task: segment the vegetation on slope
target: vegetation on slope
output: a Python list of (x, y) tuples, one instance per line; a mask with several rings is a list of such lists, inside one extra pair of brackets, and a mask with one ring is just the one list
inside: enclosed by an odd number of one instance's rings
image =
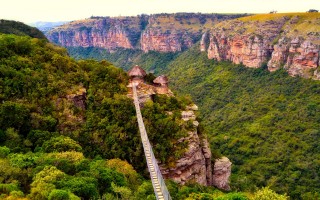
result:
[(35, 38), (46, 39), (46, 38), (43, 33), (36, 28), (32, 27), (29, 26), (23, 23), (15, 21), (0, 19), (0, 33), (9, 34), (13, 34), (23, 36), (29, 36)]
[(226, 36), (231, 36), (239, 34), (241, 35), (252, 34), (260, 35), (260, 37), (264, 37), (269, 34), (274, 35), (278, 35), (276, 40), (274, 42), (281, 37), (295, 38), (295, 37), (307, 39), (308, 38), (315, 44), (320, 44), (320, 13), (275, 13), (273, 14), (260, 14), (248, 16), (236, 19), (235, 20), (223, 21), (212, 27), (222, 30)]
[[(72, 200), (89, 199), (123, 199), (128, 200), (155, 199), (151, 181), (146, 181), (142, 176), (146, 166), (142, 152), (140, 139), (138, 135), (135, 115), (132, 100), (126, 97), (127, 74), (105, 61), (98, 62), (90, 60), (76, 61), (68, 57), (65, 49), (52, 45), (45, 40), (23, 36), (6, 35), (0, 34), (0, 199), (13, 200), (26, 200), (30, 199), (47, 200), (68, 199)], [(179, 128), (180, 121), (180, 109), (186, 107), (181, 100), (162, 96), (156, 96), (154, 103), (150, 102), (145, 105), (143, 112), (150, 139), (153, 143), (156, 157), (163, 162), (178, 158), (184, 149), (175, 144), (175, 140), (185, 134), (185, 128)], [(222, 192), (210, 187), (203, 187), (196, 184), (191, 184), (180, 186), (168, 180), (167, 185), (173, 199), (194, 199), (217, 198), (222, 200), (231, 199), (248, 199), (243, 193), (230, 193), (226, 195)], [(87, 89), (86, 108), (77, 107), (68, 97), (73, 97), (77, 94), (81, 95), (85, 88)], [(252, 199), (259, 199), (259, 194), (266, 191), (261, 189)], [(269, 195), (281, 197), (266, 189)], [(170, 117), (165, 114), (169, 110), (174, 112)]]
[[(126, 97), (127, 76), (125, 72), (105, 61), (98, 62), (90, 60), (76, 61), (68, 57), (65, 49), (52, 45), (45, 40), (23, 36), (5, 35), (0, 35), (0, 199), (44, 199), (131, 199), (135, 200), (146, 199), (155, 199), (151, 182), (144, 179), (146, 167), (140, 139), (132, 100)], [(180, 111), (185, 105), (177, 99), (157, 96), (154, 103), (147, 103), (143, 110), (143, 115), (156, 156), (163, 163), (172, 162), (180, 156), (184, 151), (185, 146), (176, 144), (176, 140), (185, 135), (187, 127), (182, 125)], [(219, 197), (224, 194), (213, 188), (201, 187), (195, 184), (186, 186), (179, 186), (175, 183), (168, 181), (168, 186), (173, 199), (185, 199), (190, 196), (202, 193), (214, 194)], [(79, 107), (69, 98), (81, 93), (85, 87), (87, 91), (85, 109)], [(174, 114), (169, 116), (165, 113), (170, 110)]]
[(111, 62), (116, 66), (118, 66), (125, 70), (129, 70), (132, 66), (136, 65), (143, 66), (145, 70), (158, 74), (161, 72), (165, 71), (166, 67), (172, 61), (180, 54), (179, 52), (175, 53), (163, 53), (152, 51), (145, 53), (141, 50), (123, 49), (119, 49), (116, 51), (111, 53), (104, 49), (100, 48), (90, 47), (86, 48), (80, 47), (68, 47), (68, 52), (73, 58), (78, 59), (90, 59), (101, 60), (105, 59)]
[(281, 70), (271, 73), (264, 68), (258, 69), (249, 69), (242, 66), (237, 66), (227, 62), (217, 62), (213, 60), (208, 60), (206, 54), (200, 53), (197, 46), (182, 54), (168, 66), (170, 79), (174, 88), (183, 94), (190, 94), (194, 100), (199, 106), (203, 120), (209, 136), (212, 149), (219, 150), (224, 155), (230, 158), (233, 163), (231, 184), (234, 190), (248, 190), (252, 191), (257, 187), (267, 186), (280, 193), (287, 193), (294, 199), (314, 199), (319, 198), (320, 178), (319, 173), (320, 159), (320, 151), (318, 143), (320, 136), (320, 82), (311, 80), (289, 77), (285, 71)]

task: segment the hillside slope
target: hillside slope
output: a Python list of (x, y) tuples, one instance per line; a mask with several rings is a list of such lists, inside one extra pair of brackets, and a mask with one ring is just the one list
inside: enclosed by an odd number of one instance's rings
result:
[(31, 27), (23, 23), (15, 21), (1, 19), (0, 22), (0, 33), (7, 34), (13, 34), (23, 36), (29, 36), (34, 38), (45, 39), (46, 39), (45, 35), (40, 31), (37, 28)]
[[(128, 75), (121, 69), (115, 67), (107, 61), (98, 62), (91, 60), (76, 61), (68, 57), (66, 49), (53, 45), (45, 40), (23, 36), (0, 34), (0, 199), (58, 199), (62, 197), (66, 199), (96, 199), (100, 198), (113, 199), (119, 198), (137, 200), (155, 198), (151, 182), (142, 177), (147, 177), (146, 165), (137, 125), (135, 112), (132, 100), (127, 95)], [(155, 156), (161, 164), (162, 170), (166, 170), (166, 176), (184, 183), (195, 180), (202, 185), (211, 185), (213, 169), (210, 150), (202, 132), (191, 121), (186, 121), (182, 119), (181, 113), (191, 101), (153, 94), (154, 102), (150, 101), (145, 104), (142, 110), (149, 138), (152, 143)], [(173, 199), (184, 199), (193, 193), (215, 192), (217, 197), (224, 194), (220, 191), (195, 184), (186, 186), (180, 186), (176, 183), (168, 181), (169, 189)], [(208, 175), (210, 182), (205, 179)]]
[(320, 136), (320, 97), (320, 83), (316, 81), (290, 77), (283, 69), (272, 73), (265, 68), (252, 69), (226, 62), (209, 61), (205, 52), (200, 52), (197, 45), (181, 55), (168, 66), (171, 83), (176, 90), (183, 94), (190, 94), (199, 107), (203, 121), (207, 130), (212, 148), (229, 157), (234, 164), (231, 183), (234, 189), (245, 190), (252, 190), (256, 187), (267, 186), (281, 193), (287, 193), (294, 199), (315, 199), (319, 196), (320, 180), (319, 172), (320, 160), (320, 151), (318, 143)]
[(100, 61), (105, 59), (127, 71), (134, 65), (144, 66), (144, 69), (155, 74), (161, 74), (161, 72), (164, 72), (169, 63), (173, 61), (181, 52), (163, 52), (149, 51), (147, 54), (140, 50), (126, 49), (118, 49), (111, 53), (107, 50), (102, 48), (91, 47), (87, 48), (81, 47), (67, 47), (68, 52), (70, 56), (78, 60), (85, 59), (92, 59)]

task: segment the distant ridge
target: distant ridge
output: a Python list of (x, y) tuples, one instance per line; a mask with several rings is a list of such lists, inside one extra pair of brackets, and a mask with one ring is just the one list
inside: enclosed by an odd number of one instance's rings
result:
[(37, 22), (31, 23), (29, 24), (30, 26), (38, 28), (38, 29), (44, 33), (45, 33), (58, 26), (60, 26), (69, 22), (70, 21), (66, 21), (50, 22), (39, 21)]
[(0, 33), (9, 34), (13, 34), (21, 36), (29, 36), (35, 38), (43, 39), (47, 39), (43, 33), (39, 30), (38, 29), (27, 25), (21, 22), (10, 20), (0, 19)]

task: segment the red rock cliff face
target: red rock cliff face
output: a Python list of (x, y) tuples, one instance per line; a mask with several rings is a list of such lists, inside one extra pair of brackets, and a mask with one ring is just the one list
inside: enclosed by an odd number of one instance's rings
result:
[(141, 49), (145, 52), (151, 51), (166, 52), (175, 52), (180, 51), (183, 49), (188, 48), (193, 45), (194, 42), (192, 40), (189, 35), (183, 35), (183, 33), (171, 33), (170, 31), (164, 32), (160, 30), (154, 29), (148, 29), (142, 33), (141, 42)]
[[(259, 16), (247, 17), (220, 23), (211, 30), (209, 34), (210, 41), (208, 45), (207, 52), (209, 59), (215, 59), (219, 61), (224, 60), (229, 60), (236, 64), (242, 64), (248, 67), (257, 68), (261, 67), (263, 63), (267, 63), (269, 71), (274, 71), (281, 68), (285, 68), (291, 76), (300, 76), (306, 78), (320, 79), (319, 69), (320, 33), (320, 16), (310, 16), (309, 14), (285, 15), (273, 15), (268, 16), (269, 20), (262, 21), (256, 20)], [(205, 44), (200, 44), (202, 50)], [(299, 27), (307, 27), (303, 29)]]
[(190, 47), (200, 39), (202, 32), (220, 21), (232, 18), (239, 17), (238, 15), (226, 15), (184, 13), (180, 14), (169, 14), (145, 15), (134, 17), (117, 17), (113, 18), (107, 17), (95, 17), (84, 20), (75, 21), (56, 28), (46, 34), (47, 38), (52, 42), (67, 47), (95, 47), (104, 48), (112, 51), (118, 48), (135, 49), (140, 49), (146, 52), (150, 51), (167, 52), (174, 52), (181, 51)]
[(288, 72), (291, 76), (300, 76), (306, 78), (313, 78), (319, 80), (319, 78), (317, 75), (317, 70), (316, 70), (319, 65), (319, 46), (315, 45), (309, 40), (301, 40), (297, 38), (288, 41), (284, 37), (274, 46), (274, 50), (272, 56), (268, 64), (268, 69), (271, 71), (275, 71), (283, 66)]
[(210, 40), (210, 44), (208, 50), (208, 59), (215, 59), (219, 61), (224, 60), (229, 60), (236, 64), (240, 64), (241, 63), (248, 67), (256, 68), (261, 66), (263, 62), (267, 61), (267, 57), (271, 54), (270, 46), (264, 43), (263, 40), (256, 36), (238, 36), (231, 38), (227, 38), (222, 35), (217, 34), (215, 35), (211, 35)]
[(176, 161), (174, 167), (170, 167), (161, 165), (161, 170), (163, 177), (167, 179), (171, 179), (178, 183), (183, 185), (187, 183), (192, 181), (196, 182), (201, 185), (208, 186), (215, 186), (221, 189), (226, 190), (230, 190), (229, 182), (229, 178), (231, 174), (231, 166), (232, 164), (228, 158), (218, 159), (212, 162), (212, 156), (209, 144), (206, 138), (200, 138), (196, 127), (200, 124), (196, 120), (196, 116), (194, 112), (199, 107), (195, 106), (188, 106), (186, 111), (182, 111), (182, 119), (185, 121), (191, 121), (196, 130), (190, 131), (187, 137), (179, 139), (179, 142), (187, 142), (188, 144), (186, 151), (182, 157)]
[(67, 47), (102, 47), (111, 50), (121, 47), (122, 48), (133, 48), (134, 43), (128, 39), (134, 35), (140, 34), (134, 30), (128, 31), (125, 25), (124, 21), (119, 20), (115, 20), (108, 18), (110, 19), (95, 20), (91, 20), (89, 24), (82, 25), (74, 21), (73, 28), (59, 28), (47, 34), (48, 39), (53, 42), (61, 45)]

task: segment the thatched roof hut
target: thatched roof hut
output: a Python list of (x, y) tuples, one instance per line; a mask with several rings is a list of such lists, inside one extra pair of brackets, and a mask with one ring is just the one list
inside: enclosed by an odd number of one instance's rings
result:
[(153, 80), (154, 83), (162, 85), (167, 85), (169, 81), (167, 77), (165, 75), (161, 75), (157, 77), (157, 78)]
[(137, 65), (133, 67), (128, 73), (130, 77), (141, 77), (141, 78), (145, 76), (146, 76), (146, 72), (139, 66)]

